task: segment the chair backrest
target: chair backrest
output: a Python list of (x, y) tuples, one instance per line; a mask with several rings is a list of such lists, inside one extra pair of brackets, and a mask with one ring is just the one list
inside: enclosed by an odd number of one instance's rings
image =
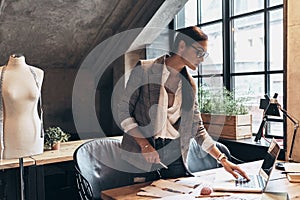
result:
[[(189, 149), (187, 160), (187, 164), (189, 169), (191, 172), (195, 172), (209, 169), (216, 168), (220, 166), (216, 160), (216, 159), (202, 149), (198, 144), (195, 139), (191, 139)], [(217, 142), (216, 143), (216, 147), (223, 153), (227, 156), (230, 161), (231, 159), (231, 155), (229, 150), (224, 144)]]
[(133, 184), (133, 173), (129, 172), (134, 168), (130, 164), (120, 158), (121, 149), (120, 148), (120, 141), (115, 139), (105, 138), (99, 138), (85, 143), (78, 147), (75, 151), (73, 156), (74, 158), (76, 173), (77, 185), (82, 199), (100, 199), (101, 193), (102, 190)]

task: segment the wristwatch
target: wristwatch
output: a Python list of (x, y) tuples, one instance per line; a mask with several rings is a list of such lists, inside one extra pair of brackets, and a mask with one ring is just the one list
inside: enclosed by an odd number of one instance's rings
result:
[(222, 153), (217, 157), (217, 161), (220, 162), (224, 159), (227, 159), (227, 156), (223, 153)]
[(140, 148), (143, 149), (141, 150), (146, 149), (150, 147), (150, 144), (146, 144), (146, 145)]

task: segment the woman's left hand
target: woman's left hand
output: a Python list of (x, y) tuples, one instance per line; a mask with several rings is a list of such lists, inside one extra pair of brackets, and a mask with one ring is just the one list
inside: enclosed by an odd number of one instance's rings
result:
[(221, 163), (225, 170), (231, 174), (236, 178), (240, 177), (239, 176), (238, 174), (239, 174), (248, 180), (250, 180), (249, 176), (247, 175), (245, 171), (240, 168), (241, 167), (233, 163), (226, 159), (222, 159), (221, 162)]

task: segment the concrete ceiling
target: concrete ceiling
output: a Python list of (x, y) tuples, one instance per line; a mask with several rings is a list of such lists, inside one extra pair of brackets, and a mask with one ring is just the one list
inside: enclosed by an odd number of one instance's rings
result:
[(52, 0), (48, 1), (40, 0), (0, 0), (0, 64), (5, 64), (10, 54), (17, 53), (21, 53), (25, 55), (27, 63), (45, 68), (77, 68), (83, 60), (94, 47), (109, 37), (117, 33), (134, 28), (144, 27), (150, 25), (165, 27), (185, 3), (188, 0), (83, 0)]

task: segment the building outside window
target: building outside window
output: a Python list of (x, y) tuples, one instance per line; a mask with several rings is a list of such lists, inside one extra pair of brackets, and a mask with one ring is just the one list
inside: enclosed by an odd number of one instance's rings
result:
[[(176, 16), (174, 22), (174, 29), (178, 30), (189, 26), (196, 25), (202, 29), (208, 34), (209, 40), (208, 46), (209, 56), (199, 67), (198, 71), (190, 71), (198, 85), (205, 84), (212, 88), (219, 88), (224, 86), (229, 89), (235, 91), (235, 97), (247, 97), (249, 100), (247, 105), (253, 116), (253, 134), (257, 133), (260, 124), (263, 116), (263, 110), (259, 108), (260, 99), (266, 94), (272, 97), (274, 93), (279, 93), (278, 99), (279, 103), (285, 107), (284, 86), (284, 65), (283, 14), (283, 0), (189, 0), (181, 11)], [(284, 128), (283, 123), (274, 122), (270, 122), (267, 127), (266, 136), (283, 138)]]

